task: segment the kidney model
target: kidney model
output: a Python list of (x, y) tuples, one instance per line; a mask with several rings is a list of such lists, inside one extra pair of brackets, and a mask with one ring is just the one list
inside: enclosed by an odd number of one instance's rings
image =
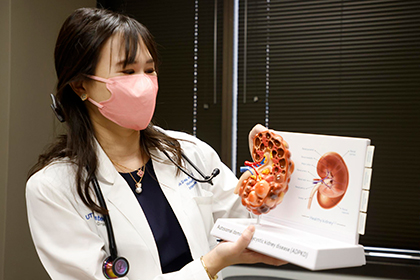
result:
[(291, 159), (291, 155), (288, 144), (284, 141), (282, 137), (271, 131), (264, 131), (259, 133), (254, 137), (253, 144), (252, 155), (254, 162), (245, 162), (245, 167), (241, 168), (241, 172), (245, 172), (241, 176), (234, 192), (242, 198), (242, 204), (251, 212), (257, 215), (267, 213), (281, 203), (288, 189), (288, 184), (290, 181), (290, 177), (294, 169), (294, 164)]

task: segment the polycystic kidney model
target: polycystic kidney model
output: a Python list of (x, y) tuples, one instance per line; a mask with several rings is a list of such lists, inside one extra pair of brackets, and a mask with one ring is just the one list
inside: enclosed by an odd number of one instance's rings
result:
[(349, 174), (348, 169), (342, 157), (338, 154), (334, 152), (327, 152), (319, 160), (317, 166), (317, 172), (321, 179), (314, 179), (314, 183), (315, 185), (310, 194), (308, 205), (308, 209), (310, 209), (314, 195), (318, 190), (317, 199), (320, 206), (325, 209), (329, 209), (335, 207), (341, 200), (346, 192), (349, 180)]
[(235, 194), (239, 194), (242, 199), (242, 204), (251, 212), (257, 215), (260, 215), (268, 212), (282, 202), (284, 196), (288, 189), (288, 184), (290, 181), (290, 177), (294, 169), (294, 162), (290, 159), (291, 154), (288, 148), (288, 144), (284, 141), (282, 137), (270, 131), (265, 131), (257, 134), (254, 139), (253, 146), (252, 155), (254, 162), (245, 162), (246, 167), (241, 168), (241, 172), (245, 171), (241, 177), (235, 190)]

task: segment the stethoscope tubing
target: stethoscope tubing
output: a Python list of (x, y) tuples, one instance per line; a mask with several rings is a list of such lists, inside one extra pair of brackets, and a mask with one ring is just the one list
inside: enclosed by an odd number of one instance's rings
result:
[(212, 179), (217, 176), (220, 172), (219, 168), (215, 168), (210, 176), (205, 176), (197, 166), (182, 152), (181, 155), (185, 161), (189, 163), (199, 174), (200, 176), (204, 178), (204, 180), (199, 179), (186, 170), (171, 158), (166, 151), (162, 151), (169, 160), (180, 170), (185, 174), (194, 180), (194, 181), (202, 183), (208, 183), (211, 185), (213, 185)]
[[(103, 215), (104, 220), (107, 232), (109, 244), (109, 248), (112, 260), (116, 259), (118, 256), (117, 248), (116, 244), (113, 230), (111, 220), (108, 212), (107, 214)], [(102, 193), (98, 182), (96, 176), (93, 176), (93, 182), (94, 190), (99, 202), (100, 206), (108, 211), (108, 209), (104, 198)]]
[[(182, 152), (181, 155), (185, 161), (193, 167), (199, 174), (204, 180), (199, 179), (186, 170), (171, 158), (166, 151), (162, 151), (175, 166), (188, 176), (197, 182), (206, 183), (213, 185), (212, 179), (217, 176), (220, 172), (219, 168), (215, 168), (210, 176), (205, 176), (201, 170)], [(118, 253), (111, 221), (109, 213), (103, 215), (105, 225), (107, 232), (109, 244), (109, 249), (111, 256), (110, 255), (111, 262), (118, 259)], [(100, 206), (108, 212), (108, 209), (104, 198), (97, 179), (95, 175), (93, 175), (93, 179), (92, 181), (95, 193), (98, 200)], [(120, 258), (125, 261), (127, 265), (127, 269), (124, 274), (125, 275), (128, 271), (129, 266), (128, 261), (124, 258)], [(108, 260), (108, 257), (104, 263), (104, 268)], [(104, 270), (104, 275), (108, 275), (107, 274)]]

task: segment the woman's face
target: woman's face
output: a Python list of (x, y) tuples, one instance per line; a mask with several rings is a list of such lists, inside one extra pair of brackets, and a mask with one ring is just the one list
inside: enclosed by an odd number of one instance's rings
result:
[[(125, 53), (125, 42), (121, 35), (118, 34), (111, 37), (105, 44), (101, 52), (100, 53), (98, 63), (94, 75), (106, 79), (118, 76), (123, 76), (137, 74), (144, 74), (156, 76), (155, 64), (151, 55), (144, 43), (140, 40), (136, 57), (134, 62), (124, 66), (126, 54)], [(107, 88), (105, 83), (91, 79), (83, 80), (83, 92), (91, 99), (97, 102), (107, 101), (111, 96), (111, 94)], [(121, 127), (100, 113), (97, 107), (90, 102), (85, 101), (84, 103), (89, 113), (91, 120), (94, 125), (95, 130), (105, 128), (109, 130), (121, 129)]]
[[(109, 39), (105, 44), (100, 54), (98, 63), (96, 68), (95, 75), (96, 76), (108, 79), (113, 77), (136, 74), (140, 74), (157, 75), (155, 68), (155, 64), (151, 55), (144, 43), (140, 40), (137, 56), (133, 64), (127, 64), (124, 68), (125, 52), (125, 42), (120, 34), (116, 34)], [(111, 97), (111, 94), (106, 87), (106, 83), (99, 82), (92, 80), (88, 80), (85, 85), (86, 92), (90, 98), (97, 102), (105, 101)], [(87, 106), (93, 105), (87, 102)]]

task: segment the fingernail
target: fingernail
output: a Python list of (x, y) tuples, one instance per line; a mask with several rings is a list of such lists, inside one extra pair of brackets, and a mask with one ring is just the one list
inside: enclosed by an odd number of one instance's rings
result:
[(248, 230), (252, 233), (256, 232), (255, 231), (255, 226), (253, 225), (249, 225), (247, 229)]
[(243, 231), (242, 236), (243, 236), (249, 239), (253, 237), (252, 236), (254, 235), (255, 228), (251, 226), (249, 226)]

